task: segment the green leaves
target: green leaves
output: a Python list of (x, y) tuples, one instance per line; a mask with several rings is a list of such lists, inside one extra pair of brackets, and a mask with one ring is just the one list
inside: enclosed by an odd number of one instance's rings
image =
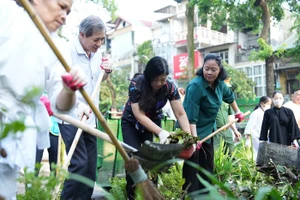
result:
[(139, 64), (141, 64), (145, 66), (151, 57), (152, 58), (154, 55), (154, 53), (151, 40), (148, 40), (146, 41), (137, 47), (137, 54), (139, 58), (139, 61), (138, 59)]
[(125, 200), (127, 199), (126, 186), (126, 179), (124, 178), (115, 177), (111, 179), (110, 178), (111, 187), (110, 191), (109, 191), (115, 199), (116, 200)]
[(26, 128), (26, 127), (24, 123), (24, 118), (22, 118), (22, 119), (14, 121), (10, 123), (4, 124), (4, 128), (3, 130), (0, 134), (0, 139), (2, 139), (8, 136), (9, 133), (13, 133), (14, 134), (18, 132), (23, 132)]
[(252, 81), (252, 79), (248, 78), (246, 74), (243, 71), (237, 70), (226, 63), (223, 63), (224, 66), (227, 72), (229, 77), (231, 77), (230, 84), (231, 82), (232, 87), (232, 91), (237, 94), (239, 98), (252, 99), (256, 98), (255, 97), (255, 93), (253, 91), (253, 87), (255, 86), (255, 82)]
[(113, 22), (116, 18), (117, 19), (116, 11), (118, 10), (118, 7), (115, 1), (116, 0), (89, 0), (91, 1), (96, 4), (97, 4), (101, 3), (104, 9), (105, 8), (110, 14)]
[(257, 41), (260, 47), (261, 48), (257, 51), (252, 51), (250, 56), (250, 60), (264, 60), (268, 58), (273, 54), (273, 50), (272, 48), (264, 39), (260, 38)]
[[(117, 103), (116, 108), (119, 109), (127, 102), (128, 96), (128, 89), (129, 83), (128, 78), (129, 70), (123, 69), (115, 69), (110, 75), (111, 80), (116, 94), (116, 101)], [(100, 104), (100, 110), (103, 114), (104, 113), (111, 108), (112, 102), (111, 95), (107, 81), (101, 83)]]
[(199, 139), (198, 137), (193, 137), (191, 134), (180, 129), (176, 129), (175, 132), (170, 132), (170, 136), (167, 138), (170, 139), (170, 144), (180, 144), (184, 145), (185, 148), (189, 148), (190, 147), (194, 144), (198, 144), (196, 143), (200, 140)]

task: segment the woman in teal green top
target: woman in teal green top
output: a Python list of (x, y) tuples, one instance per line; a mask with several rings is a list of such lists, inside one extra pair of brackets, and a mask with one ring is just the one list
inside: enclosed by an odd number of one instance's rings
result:
[[(219, 55), (211, 53), (204, 58), (204, 65), (196, 72), (197, 76), (187, 86), (185, 98), (183, 104), (190, 123), (190, 126), (193, 136), (198, 136), (201, 140), (216, 130), (216, 117), (219, 109), (223, 101), (231, 105), (236, 114), (235, 117), (242, 121), (244, 117), (240, 111), (235, 101), (234, 94), (223, 81), (227, 78), (227, 73), (223, 67), (221, 58)], [(202, 144), (201, 148), (195, 152), (189, 160), (197, 164), (211, 173), (213, 172), (214, 160), (213, 138)], [(201, 184), (196, 175), (197, 173), (208, 182), (210, 182), (209, 178), (200, 173), (200, 172), (184, 162), (183, 171), (183, 176), (186, 181), (183, 187), (183, 189), (188, 191), (189, 193), (203, 189), (205, 186)]]

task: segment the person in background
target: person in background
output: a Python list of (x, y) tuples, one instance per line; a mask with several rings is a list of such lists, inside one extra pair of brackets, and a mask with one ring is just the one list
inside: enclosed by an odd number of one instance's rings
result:
[(299, 146), (297, 141), (300, 137), (300, 132), (296, 122), (295, 117), (292, 110), (288, 108), (282, 106), (284, 99), (282, 92), (278, 91), (275, 91), (272, 96), (272, 100), (274, 105), (274, 107), (265, 111), (264, 114), (259, 140), (264, 141), (268, 141), (285, 145), (293, 145), (298, 148)]
[[(244, 115), (240, 111), (236, 103), (233, 92), (228, 87), (224, 81), (227, 77), (227, 73), (222, 64), (222, 59), (218, 54), (210, 53), (205, 57), (203, 66), (197, 71), (196, 76), (188, 85), (186, 89), (186, 93), (183, 105), (189, 120), (191, 132), (193, 136), (197, 136), (201, 139), (209, 135), (216, 130), (216, 120), (217, 114), (223, 101), (229, 104), (233, 109), (235, 113), (235, 118), (238, 118), (238, 122), (240, 122), (244, 119)], [(213, 137), (201, 145), (201, 149), (197, 149), (188, 161), (193, 162), (213, 174), (214, 162), (214, 158)], [(209, 178), (190, 165), (185, 160), (183, 167), (183, 177), (186, 180), (183, 189), (190, 193), (206, 188), (202, 185), (195, 174), (199, 174), (202, 178), (210, 183), (211, 182)]]
[(271, 108), (272, 100), (270, 97), (266, 96), (262, 96), (259, 101), (258, 105), (255, 106), (254, 110), (250, 115), (245, 129), (244, 132), (246, 139), (245, 146), (249, 147), (251, 146), (251, 142), (250, 140), (252, 139), (253, 159), (256, 160), (258, 151), (259, 144), (259, 140), (264, 114), (265, 111)]
[(283, 106), (291, 109), (293, 112), (295, 116), (296, 121), (299, 129), (300, 129), (300, 90), (298, 90), (293, 93), (292, 100), (285, 103)]
[[(112, 71), (111, 69), (112, 65), (109, 60), (103, 60), (99, 48), (105, 43), (105, 26), (102, 20), (96, 16), (89, 16), (82, 20), (79, 26), (79, 33), (78, 37), (70, 42), (70, 50), (73, 63), (80, 67), (86, 75), (88, 82), (84, 89), (90, 97), (93, 92), (98, 78), (104, 72), (102, 81), (104, 81)], [(70, 162), (68, 169), (69, 172), (78, 174), (94, 181), (96, 180), (96, 170), (97, 150), (96, 137), (91, 135), (88, 133), (83, 131), (79, 140), (76, 148)], [(91, 198), (93, 192), (93, 188), (74, 180), (66, 180), (64, 183), (64, 187), (61, 194), (61, 199), (81, 199), (85, 200)], [(97, 128), (97, 121), (94, 114), (90, 113), (90, 109), (86, 102), (81, 94), (79, 94), (77, 99), (76, 108), (70, 115), (72, 117), (81, 120), (84, 114), (88, 117), (87, 124), (93, 128)], [(72, 144), (78, 128), (63, 121), (58, 120), (60, 131), (68, 153)], [(99, 105), (99, 99), (97, 96), (93, 101), (94, 105)], [(99, 94), (99, 89), (96, 94)]]
[[(132, 79), (129, 88), (129, 97), (124, 110), (121, 123), (122, 127), (123, 139), (125, 143), (137, 149), (139, 149), (146, 140), (152, 141), (154, 135), (159, 137), (161, 143), (165, 143), (170, 133), (161, 128), (161, 119), (162, 109), (169, 99), (173, 111), (181, 129), (187, 132), (190, 132), (188, 120), (183, 108), (177, 88), (174, 83), (168, 80), (167, 77), (169, 73), (169, 67), (166, 60), (162, 57), (156, 56), (149, 60), (144, 71), (143, 75), (139, 75)], [(126, 175), (126, 179), (127, 183), (126, 187), (127, 193), (129, 199), (134, 199), (134, 184), (130, 176)]]
[[(65, 70), (61, 65), (54, 68), (53, 64), (58, 60), (41, 34), (34, 24), (25, 10), (16, 1), (5, 1), (0, 1), (0, 48), (1, 52), (0, 57), (0, 136), (0, 197), (9, 200), (16, 199), (17, 181), (20, 169), (25, 167), (29, 171), (34, 171), (36, 152), (36, 146), (40, 149), (48, 148), (50, 144), (49, 139), (49, 130), (50, 126), (49, 111), (40, 99), (45, 89), (49, 94), (48, 108), (50, 108), (50, 102), (52, 107), (55, 112), (67, 112), (72, 110), (76, 100), (76, 95), (75, 90), (86, 84), (85, 79), (82, 73), (74, 68), (68, 73), (64, 74)], [(30, 2), (36, 12), (44, 23), (49, 32), (55, 37), (55, 31), (64, 23), (72, 5), (72, 0), (33, 1)], [(16, 121), (23, 122), (26, 127), (25, 130), (19, 130), (15, 133), (9, 131), (7, 135), (1, 135), (5, 125)], [(66, 77), (71, 78), (66, 81)]]
[[(224, 148), (230, 152), (232, 152), (234, 145), (234, 141), (239, 141), (241, 136), (241, 133), (237, 130), (236, 125), (234, 122), (230, 127), (225, 130), (221, 131), (221, 132), (214, 136), (214, 148), (215, 150), (219, 148), (220, 146), (221, 138), (223, 139), (224, 143)], [(222, 101), (222, 103), (217, 115), (216, 119), (216, 123), (217, 129), (218, 129), (230, 122), (234, 120), (234, 113), (230, 105)], [(230, 79), (231, 78), (228, 78), (224, 80), (224, 81), (229, 88), (231, 88)]]

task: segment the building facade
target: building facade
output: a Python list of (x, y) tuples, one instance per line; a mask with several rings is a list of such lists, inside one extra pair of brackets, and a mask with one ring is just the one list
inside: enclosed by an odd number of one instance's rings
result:
[[(184, 75), (187, 64), (187, 22), (185, 14), (187, 0), (175, 5), (170, 5), (154, 11), (158, 17), (153, 21), (131, 20), (120, 17), (115, 24), (116, 26), (113, 32), (108, 35), (108, 39), (111, 40), (112, 57), (116, 61), (116, 65), (121, 68), (127, 67), (131, 69), (131, 76), (137, 71), (136, 62), (137, 59), (134, 54), (136, 47), (144, 41), (151, 39), (155, 55), (164, 57), (169, 63), (171, 75), (180, 83), (184, 81), (185, 75)], [(210, 21), (203, 27), (198, 22), (198, 18), (197, 9), (195, 9), (194, 46), (195, 44), (195, 69), (202, 67), (203, 58), (209, 53), (216, 53), (220, 54), (224, 61), (234, 68), (244, 71), (248, 77), (252, 79), (256, 84), (253, 90), (258, 98), (266, 94), (266, 78), (265, 61), (249, 61), (250, 52), (259, 48), (257, 41), (259, 36), (250, 32), (243, 32), (231, 30), (225, 26), (219, 31), (212, 30)], [(294, 89), (300, 86), (298, 81), (296, 80), (296, 76), (299, 72), (299, 65), (286, 60), (277, 59), (275, 67), (275, 88), (282, 90), (284, 94), (288, 94), (292, 93)], [(271, 45), (275, 50), (286, 43), (292, 46), (292, 41), (291, 37), (295, 39), (293, 33), (289, 31), (293, 23), (290, 14), (287, 10), (285, 17), (280, 23), (271, 22), (270, 31), (270, 41)]]

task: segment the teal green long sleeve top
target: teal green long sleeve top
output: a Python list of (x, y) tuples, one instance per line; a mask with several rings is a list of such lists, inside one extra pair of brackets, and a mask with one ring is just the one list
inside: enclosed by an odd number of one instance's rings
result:
[[(235, 100), (234, 94), (228, 87), (225, 82), (217, 79), (215, 89), (210, 86), (203, 76), (197, 76), (189, 83), (186, 89), (186, 93), (183, 105), (187, 115), (190, 123), (196, 125), (197, 132), (198, 138), (202, 139), (212, 133), (216, 128), (216, 117), (220, 107), (223, 101), (230, 104)], [(206, 142), (210, 143), (210, 139)]]

